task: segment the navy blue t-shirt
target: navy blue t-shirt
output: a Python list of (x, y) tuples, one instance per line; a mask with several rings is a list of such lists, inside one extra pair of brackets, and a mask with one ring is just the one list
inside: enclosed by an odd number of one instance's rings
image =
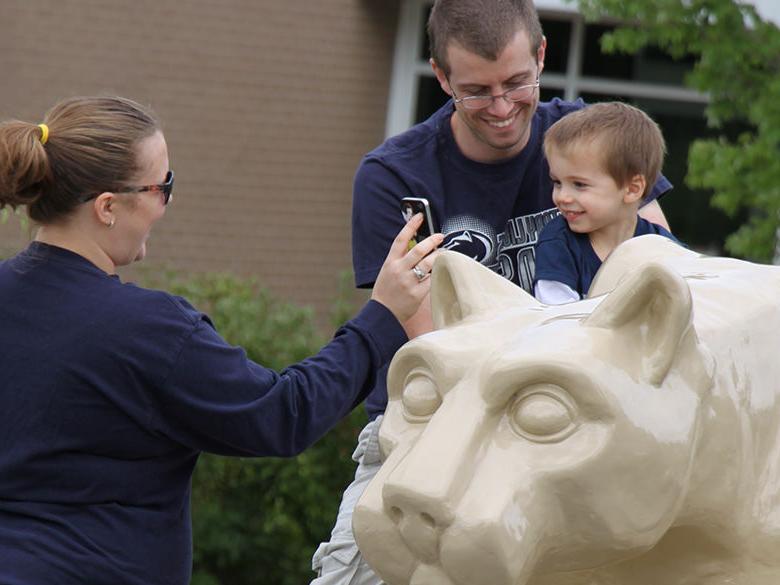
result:
[(34, 242), (26, 251), (0, 264), (0, 551), (0, 582), (4, 585), (187, 585), (191, 572), (190, 478), (200, 451), (243, 456), (294, 455), (316, 440), (361, 400), (373, 386), (376, 373), (407, 339), (399, 323), (385, 307), (372, 301), (315, 356), (278, 373), (250, 361), (242, 349), (225, 343), (206, 316), (178, 297), (120, 282), (76, 253)]
[[(536, 273), (535, 282), (542, 280), (561, 282), (580, 294), (580, 299), (585, 296), (602, 262), (592, 247), (588, 234), (572, 232), (563, 216), (558, 216), (547, 225), (540, 236), (536, 249)], [(661, 235), (674, 241), (678, 241), (670, 232), (663, 227), (639, 217), (633, 237), (651, 234)]]
[[(528, 144), (516, 157), (495, 163), (480, 163), (465, 157), (455, 142), (451, 127), (454, 106), (451, 100), (425, 121), (388, 140), (365, 156), (356, 173), (353, 196), (352, 244), (355, 279), (358, 287), (372, 286), (394, 238), (404, 225), (399, 201), (406, 196), (424, 197), (429, 200), (436, 229), (446, 235), (443, 248), (463, 253), (495, 271), (531, 293), (534, 275), (534, 246), (543, 228), (558, 212), (552, 201), (552, 185), (542, 147), (544, 133), (558, 118), (586, 106), (581, 100), (567, 102), (557, 99), (540, 103), (533, 117)], [(385, 371), (378, 376), (378, 387), (365, 402), (371, 419), (384, 412), (387, 402)], [(671, 189), (671, 184), (661, 176), (647, 200), (652, 200)]]

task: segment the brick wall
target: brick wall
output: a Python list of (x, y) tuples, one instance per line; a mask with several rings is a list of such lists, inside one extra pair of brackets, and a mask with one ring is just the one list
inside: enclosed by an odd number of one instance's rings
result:
[[(114, 92), (151, 105), (162, 119), (176, 177), (175, 199), (164, 220), (154, 228), (145, 266), (168, 265), (184, 271), (226, 271), (255, 275), (278, 295), (302, 304), (313, 304), (322, 317), (335, 294), (339, 273), (350, 268), (350, 216), (352, 176), (362, 154), (382, 140), (398, 5), (392, 0), (192, 0), (182, 2), (171, 0), (10, 0), (0, 5), (0, 118), (14, 117), (37, 122), (49, 106), (64, 96)], [(0, 247), (19, 247), (25, 242), (15, 222), (0, 226)]]

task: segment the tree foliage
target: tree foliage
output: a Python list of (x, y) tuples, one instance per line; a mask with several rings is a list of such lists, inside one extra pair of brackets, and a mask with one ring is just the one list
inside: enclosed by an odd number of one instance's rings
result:
[[(713, 190), (712, 203), (732, 216), (745, 208), (749, 213), (748, 221), (726, 240), (726, 248), (734, 254), (762, 261), (770, 260), (774, 256), (780, 213), (780, 31), (775, 24), (764, 21), (752, 6), (731, 0), (577, 0), (581, 10), (588, 20), (616, 19), (623, 24), (601, 38), (604, 51), (634, 53), (647, 46), (656, 46), (676, 59), (691, 55), (696, 61), (685, 82), (688, 86), (709, 95), (710, 99), (706, 112), (708, 125), (721, 131), (719, 138), (695, 140), (689, 152), (689, 169), (686, 181), (690, 186)], [(728, 128), (741, 128), (734, 136), (729, 136)]]

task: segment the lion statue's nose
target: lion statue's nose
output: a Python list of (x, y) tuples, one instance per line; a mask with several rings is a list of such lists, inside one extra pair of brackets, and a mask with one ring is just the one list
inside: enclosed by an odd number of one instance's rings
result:
[(439, 554), (440, 534), (452, 521), (453, 513), (441, 498), (419, 492), (412, 488), (388, 484), (383, 491), (387, 513), (396, 525), (405, 544), (425, 563), (435, 563), (438, 559)]

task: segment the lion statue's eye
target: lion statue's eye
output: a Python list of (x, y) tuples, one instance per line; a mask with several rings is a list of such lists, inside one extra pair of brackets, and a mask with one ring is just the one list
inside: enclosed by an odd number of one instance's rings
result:
[(526, 389), (519, 394), (511, 404), (509, 412), (510, 423), (515, 431), (521, 435), (535, 442), (557, 442), (567, 437), (576, 427), (576, 418), (574, 410), (574, 406), (561, 389), (555, 386), (539, 385)]
[(422, 422), (428, 419), (436, 412), (442, 401), (436, 384), (430, 376), (419, 370), (413, 370), (406, 378), (402, 395), (402, 401), (406, 418), (411, 422)]

